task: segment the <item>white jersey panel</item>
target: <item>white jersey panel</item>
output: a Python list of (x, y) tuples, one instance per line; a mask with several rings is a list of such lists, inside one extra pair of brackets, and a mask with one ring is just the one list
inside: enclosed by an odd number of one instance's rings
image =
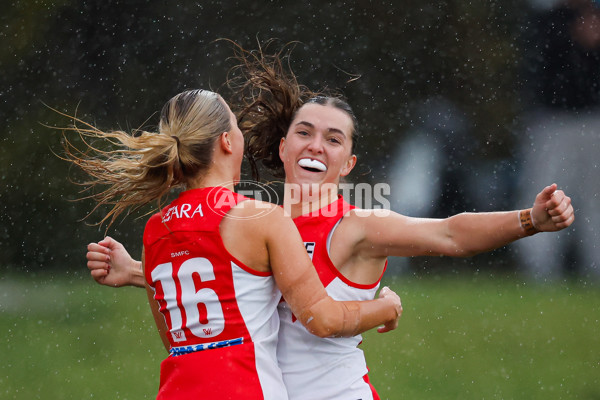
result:
[(266, 277), (249, 273), (232, 262), (232, 273), (235, 291), (239, 309), (255, 347), (258, 376), (262, 387), (265, 400), (286, 400), (286, 388), (282, 384), (282, 378), (276, 355), (277, 344), (279, 329), (279, 315), (275, 311), (281, 298), (281, 294), (272, 276)]

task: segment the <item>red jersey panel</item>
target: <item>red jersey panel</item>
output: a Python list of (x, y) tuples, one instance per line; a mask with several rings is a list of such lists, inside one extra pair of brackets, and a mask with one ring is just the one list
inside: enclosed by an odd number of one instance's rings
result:
[[(246, 399), (281, 398), (281, 390), (285, 391), (275, 356), (278, 327), (276, 307), (281, 295), (271, 274), (253, 270), (234, 258), (224, 246), (219, 230), (220, 222), (230, 209), (247, 198), (221, 187), (190, 190), (184, 192), (168, 206), (149, 219), (144, 234), (145, 260), (145, 276), (167, 324), (171, 356), (164, 361), (161, 367), (160, 399), (181, 399), (194, 398), (221, 399), (225, 398)], [(244, 386), (243, 395), (238, 391)]]

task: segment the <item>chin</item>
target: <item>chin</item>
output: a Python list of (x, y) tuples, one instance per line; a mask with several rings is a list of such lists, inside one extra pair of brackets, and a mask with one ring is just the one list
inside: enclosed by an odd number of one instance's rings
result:
[(296, 176), (295, 182), (289, 182), (302, 185), (304, 184), (309, 185), (337, 185), (339, 181), (329, 179), (325, 174), (319, 175), (315, 174), (315, 176)]
[(300, 173), (294, 175), (295, 178), (293, 183), (300, 184), (319, 184), (323, 183), (323, 177), (318, 174), (310, 172), (305, 171), (301, 171)]

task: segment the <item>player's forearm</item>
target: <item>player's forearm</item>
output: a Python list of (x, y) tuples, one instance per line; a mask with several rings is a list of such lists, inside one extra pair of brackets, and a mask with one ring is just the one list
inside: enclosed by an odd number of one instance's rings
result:
[(321, 337), (351, 337), (366, 331), (395, 320), (399, 317), (401, 311), (399, 306), (398, 306), (388, 299), (382, 298), (366, 301), (335, 301), (330, 297), (326, 297), (316, 303), (303, 313), (301, 314), (300, 319), (304, 326), (312, 333)]
[(492, 250), (506, 245), (516, 240), (538, 232), (531, 224), (531, 219), (526, 218), (530, 215), (524, 211), (518, 211), (483, 213), (467, 213), (459, 214), (448, 219), (448, 235), (450, 236), (453, 246), (448, 255), (465, 257)]
[(132, 260), (132, 261), (129, 267), (130, 275), (129, 285), (141, 288), (145, 288), (145, 279), (142, 265), (141, 261)]

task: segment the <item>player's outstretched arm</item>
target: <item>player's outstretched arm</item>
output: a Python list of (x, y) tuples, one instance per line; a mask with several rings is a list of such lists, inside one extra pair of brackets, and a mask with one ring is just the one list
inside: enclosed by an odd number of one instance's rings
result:
[(459, 252), (465, 251), (465, 255), (472, 255), (498, 248), (517, 240), (541, 232), (555, 232), (569, 227), (574, 221), (574, 210), (570, 199), (563, 191), (558, 189), (556, 184), (548, 185), (538, 193), (531, 208), (509, 212), (475, 213), (464, 213), (447, 219), (448, 223), (447, 230), (451, 245)]
[(443, 219), (413, 218), (391, 212), (386, 216), (377, 216), (367, 210), (354, 211), (350, 216), (352, 223), (347, 225), (356, 237), (352, 247), (357, 254), (375, 257), (440, 255), (458, 257), (467, 257), (501, 247), (521, 238), (541, 232), (554, 232), (566, 228), (572, 224), (575, 218), (571, 200), (562, 190), (558, 190), (556, 183), (546, 187), (537, 195), (532, 207), (527, 209), (501, 212), (463, 213)]

